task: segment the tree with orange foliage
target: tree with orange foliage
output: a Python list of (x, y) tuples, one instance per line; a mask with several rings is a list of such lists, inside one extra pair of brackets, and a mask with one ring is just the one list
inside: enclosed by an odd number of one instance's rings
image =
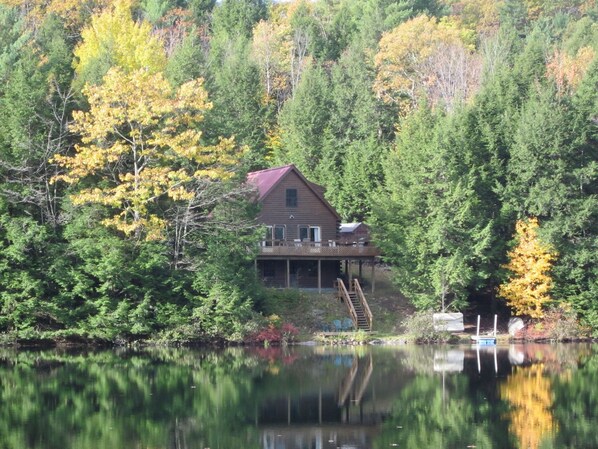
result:
[(110, 4), (111, 0), (90, 0), (86, 1), (78, 0), (0, 0), (0, 5), (4, 5), (19, 8), (23, 15), (26, 16), (26, 22), (34, 28), (39, 27), (48, 16), (53, 14), (63, 19), (66, 27), (73, 31), (77, 32), (80, 28), (89, 18), (91, 14), (104, 8)]
[(547, 72), (548, 76), (554, 79), (557, 88), (557, 92), (561, 95), (572, 93), (579, 85), (584, 78), (588, 70), (595, 58), (595, 52), (593, 48), (589, 46), (585, 46), (580, 48), (575, 55), (572, 56), (563, 51), (556, 50), (547, 65)]
[(550, 273), (556, 254), (552, 252), (548, 246), (540, 242), (537, 233), (539, 226), (537, 218), (533, 217), (525, 221), (520, 219), (516, 225), (517, 246), (508, 253), (510, 261), (503, 267), (509, 270), (512, 274), (508, 281), (499, 287), (498, 295), (506, 299), (508, 305), (513, 308), (516, 314), (526, 315), (532, 318), (543, 318), (543, 305), (550, 301), (550, 292), (553, 283)]

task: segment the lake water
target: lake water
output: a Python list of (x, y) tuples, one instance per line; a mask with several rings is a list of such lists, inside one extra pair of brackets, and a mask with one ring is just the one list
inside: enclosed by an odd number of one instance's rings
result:
[(86, 352), (45, 351), (35, 352), (0, 350), (0, 448), (87, 449), (152, 449), (163, 448), (224, 449), (247, 448), (273, 449), (378, 448), (436, 449), (453, 448), (598, 449), (598, 345), (542, 345), (534, 344), (487, 348), (418, 346), (337, 348), (321, 347), (263, 348), (212, 351), (184, 349)]

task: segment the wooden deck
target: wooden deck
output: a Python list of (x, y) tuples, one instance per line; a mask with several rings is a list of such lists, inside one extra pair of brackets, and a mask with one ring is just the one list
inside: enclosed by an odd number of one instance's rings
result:
[(374, 246), (364, 243), (358, 242), (350, 244), (342, 244), (336, 241), (316, 242), (308, 242), (288, 241), (262, 241), (259, 249), (258, 258), (313, 258), (350, 259), (370, 259), (380, 255), (380, 251)]

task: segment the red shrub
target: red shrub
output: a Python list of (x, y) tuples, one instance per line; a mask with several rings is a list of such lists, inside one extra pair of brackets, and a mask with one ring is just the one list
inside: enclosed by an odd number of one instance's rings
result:
[(280, 326), (273, 323), (270, 323), (267, 327), (261, 330), (249, 338), (249, 341), (256, 343), (275, 344), (287, 343), (293, 340), (299, 331), (295, 326), (290, 323), (284, 323)]

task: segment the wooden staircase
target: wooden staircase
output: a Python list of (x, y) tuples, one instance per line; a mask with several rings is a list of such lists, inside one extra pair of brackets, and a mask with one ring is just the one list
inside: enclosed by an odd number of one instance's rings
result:
[(372, 314), (364, 294), (357, 279), (353, 279), (349, 286), (349, 290), (348, 291), (342, 279), (338, 278), (337, 281), (339, 298), (343, 300), (347, 306), (349, 313), (354, 324), (354, 328), (358, 330), (361, 329), (368, 332), (372, 332)]

